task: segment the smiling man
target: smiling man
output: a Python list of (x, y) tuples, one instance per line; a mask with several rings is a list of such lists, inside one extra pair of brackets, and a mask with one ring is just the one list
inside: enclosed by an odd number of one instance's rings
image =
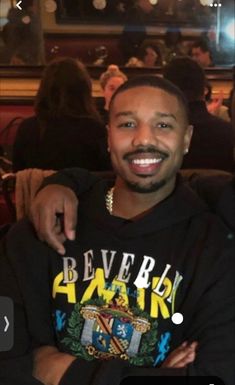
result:
[[(234, 385), (234, 302), (235, 298), (234, 271), (234, 237), (181, 180), (177, 173), (190, 144), (192, 128), (188, 123), (186, 102), (180, 91), (168, 81), (154, 76), (141, 76), (130, 80), (118, 88), (111, 101), (108, 134), (109, 149), (116, 176), (114, 180), (97, 178), (82, 169), (67, 170), (50, 178), (51, 184), (60, 181), (79, 190), (78, 222), (74, 238), (67, 217), (70, 211), (73, 223), (76, 216), (76, 195), (68, 187), (49, 185), (38, 194), (36, 207), (41, 207), (40, 212), (34, 209), (36, 227), (52, 225), (57, 230), (54, 213), (65, 212), (65, 233), (70, 239), (65, 242), (66, 255), (62, 256), (37, 239), (29, 222), (20, 223), (9, 232), (6, 244), (7, 259), (14, 270), (23, 298), (23, 307), (30, 333), (30, 344), (35, 348), (34, 363), (34, 376), (43, 383), (57, 385), (97, 384), (101, 385), (119, 384), (123, 376), (132, 374), (136, 367), (143, 367), (153, 375), (161, 365), (181, 369), (183, 375), (204, 375), (221, 377), (226, 385)], [(167, 361), (178, 347), (188, 350), (173, 363)], [(11, 288), (4, 284), (4, 295), (13, 296)], [(64, 250), (57, 240), (62, 255)]]
[[(108, 130), (108, 136), (109, 148), (113, 167), (117, 177), (112, 192), (114, 200), (113, 205), (113, 213), (126, 218), (132, 218), (136, 215), (142, 213), (167, 197), (174, 189), (177, 172), (181, 165), (184, 155), (188, 150), (192, 133), (192, 126), (188, 125), (186, 106), (182, 95), (168, 83), (156, 77), (151, 78), (147, 83), (148, 76), (131, 81), (117, 93), (110, 106), (110, 118)], [(134, 204), (130, 206), (130, 199), (134, 199)]]

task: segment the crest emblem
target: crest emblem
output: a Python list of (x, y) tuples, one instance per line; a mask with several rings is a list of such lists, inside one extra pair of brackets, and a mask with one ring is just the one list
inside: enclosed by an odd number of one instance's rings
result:
[(63, 338), (62, 342), (69, 347), (73, 355), (82, 357), (88, 360), (92, 360), (96, 358), (105, 360), (116, 358), (128, 360), (135, 365), (151, 365), (153, 362), (153, 351), (155, 347), (157, 339), (157, 321), (152, 321), (148, 314), (137, 308), (129, 308), (123, 305), (123, 300), (120, 296), (115, 301), (108, 304), (101, 298), (93, 300), (90, 300), (83, 304), (76, 304), (68, 322), (66, 337)]
[(100, 307), (90, 305), (82, 306), (81, 313), (85, 321), (81, 336), (81, 344), (87, 347), (89, 353), (93, 355), (105, 358), (111, 358), (118, 357), (123, 359), (127, 359), (130, 357), (137, 356), (142, 334), (146, 333), (150, 328), (150, 322), (145, 318), (132, 315), (134, 314), (128, 309), (121, 305), (111, 303), (111, 304)]

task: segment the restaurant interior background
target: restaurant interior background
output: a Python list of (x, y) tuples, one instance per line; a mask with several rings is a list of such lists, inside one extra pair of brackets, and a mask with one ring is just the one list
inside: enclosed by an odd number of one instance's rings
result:
[[(32, 98), (35, 94), (43, 66), (50, 60), (59, 56), (70, 56), (78, 58), (86, 64), (93, 79), (94, 95), (99, 94), (99, 86), (97, 80), (100, 74), (109, 63), (116, 63), (130, 76), (136, 73), (143, 72), (161, 73), (161, 67), (147, 68), (124, 68), (126, 58), (122, 42), (128, 43), (128, 39), (123, 38), (124, 31), (132, 32), (132, 36), (144, 35), (146, 39), (157, 44), (162, 52), (163, 64), (169, 60), (165, 54), (169, 43), (174, 57), (174, 48), (178, 42), (168, 43), (167, 36), (172, 35), (173, 39), (180, 37), (180, 43), (186, 53), (194, 40), (201, 36), (207, 37), (213, 50), (214, 66), (206, 69), (209, 78), (213, 83), (213, 92), (219, 92), (219, 88), (223, 86), (226, 95), (231, 87), (233, 67), (235, 63), (235, 28), (234, 24), (235, 16), (235, 5), (234, 0), (66, 0), (24, 0), (20, 1), (10, 0), (0, 0), (0, 60), (1, 92), (0, 99), (18, 97)], [(22, 10), (16, 7), (17, 2)]]
[[(123, 72), (129, 77), (142, 73), (162, 74), (162, 66), (148, 67), (125, 67), (125, 52), (130, 53), (139, 38), (154, 42), (161, 50), (164, 64), (178, 53), (179, 47), (187, 52), (193, 41), (202, 36), (208, 39), (213, 50), (214, 65), (205, 69), (206, 75), (212, 87), (212, 97), (221, 99), (221, 91), (223, 100), (227, 104), (235, 78), (235, 4), (234, 0), (56, 0), (0, 0), (0, 150), (0, 176), (11, 171), (12, 148), (19, 125), (24, 118), (34, 115), (34, 102), (44, 66), (52, 59), (61, 56), (69, 56), (80, 59), (85, 63), (92, 78), (92, 93), (97, 103), (102, 99), (103, 95), (99, 81), (100, 74), (112, 63), (118, 64)], [(8, 187), (4, 189), (0, 182), (0, 192), (4, 193), (5, 198), (0, 197), (1, 222), (6, 223), (9, 219), (9, 211), (14, 219), (15, 209), (8, 197)]]

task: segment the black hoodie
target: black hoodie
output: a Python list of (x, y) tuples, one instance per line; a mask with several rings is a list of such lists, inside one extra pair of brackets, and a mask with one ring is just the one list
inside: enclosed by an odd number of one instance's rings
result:
[[(105, 195), (111, 182), (94, 178), (88, 191), (80, 196), (76, 241), (66, 241), (66, 256), (62, 257), (37, 239), (30, 224), (24, 221), (16, 225), (9, 233), (7, 239), (7, 255), (4, 272), (10, 264), (19, 286), (19, 293), (12, 293), (13, 284), (5, 277), (4, 295), (11, 295), (15, 299), (15, 313), (20, 313), (30, 336), (25, 343), (25, 352), (36, 346), (56, 344), (60, 350), (76, 355), (78, 359), (72, 364), (61, 381), (61, 385), (85, 384), (114, 384), (113, 375), (117, 382), (135, 366), (141, 367), (158, 368), (169, 353), (185, 341), (199, 341), (195, 362), (187, 367), (187, 374), (191, 376), (211, 375), (220, 377), (226, 385), (234, 385), (235, 381), (235, 282), (234, 237), (207, 208), (187, 186), (178, 181), (174, 192), (139, 220), (133, 221), (109, 215), (105, 205)], [(175, 312), (183, 315), (183, 322), (179, 324), (173, 323)], [(16, 343), (12, 352), (18, 351)], [(108, 361), (109, 357), (118, 359)]]

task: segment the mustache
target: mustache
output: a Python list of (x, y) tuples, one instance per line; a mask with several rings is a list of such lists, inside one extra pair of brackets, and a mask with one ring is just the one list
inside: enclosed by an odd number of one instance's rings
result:
[(123, 157), (124, 160), (128, 160), (128, 158), (132, 157), (139, 154), (149, 153), (160, 156), (160, 157), (165, 159), (166, 158), (169, 156), (168, 153), (164, 152), (165, 151), (160, 150), (153, 146), (142, 146), (140, 147), (139, 147), (134, 151), (126, 153)]

